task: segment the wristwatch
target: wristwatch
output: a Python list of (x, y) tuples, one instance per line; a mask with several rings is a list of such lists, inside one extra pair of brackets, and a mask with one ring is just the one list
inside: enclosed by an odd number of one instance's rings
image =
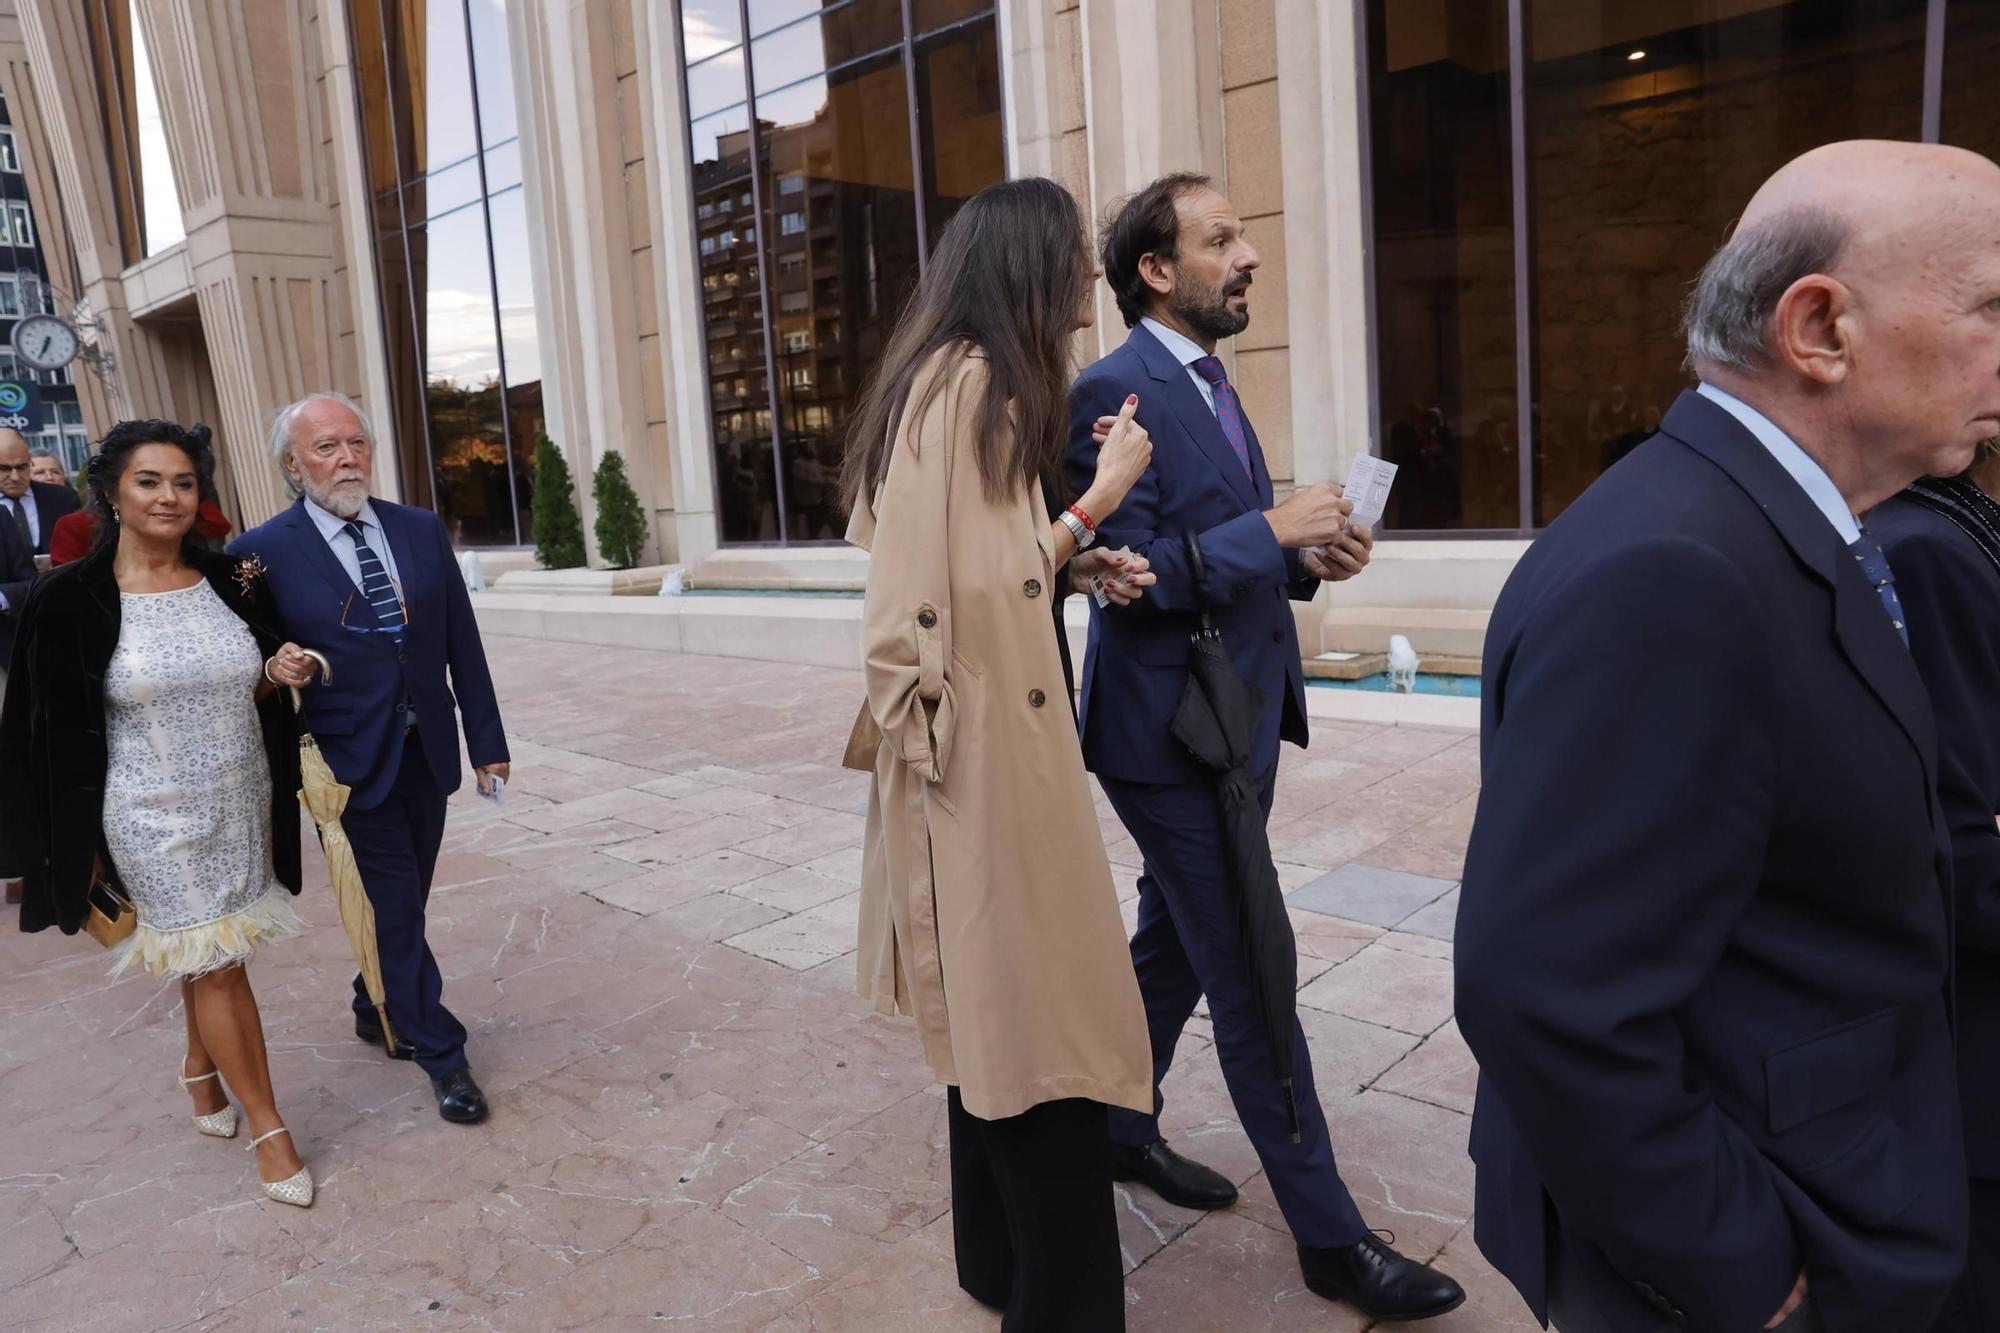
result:
[(1080, 553), (1092, 545), (1096, 539), (1096, 532), (1089, 527), (1074, 512), (1066, 511), (1058, 516), (1058, 521), (1068, 528), (1075, 540), (1075, 550)]

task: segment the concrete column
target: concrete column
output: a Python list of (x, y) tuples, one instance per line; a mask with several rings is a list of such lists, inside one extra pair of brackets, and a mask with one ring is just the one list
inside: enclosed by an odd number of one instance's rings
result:
[(289, 503), (282, 482), (263, 452), (268, 424), (277, 408), (305, 394), (341, 385), (335, 356), (345, 295), (334, 283), (334, 248), (329, 209), (335, 200), (325, 154), (317, 50), (309, 35), (312, 0), (286, 0), (247, 6), (228, 0), (140, 0), (139, 14), (152, 59), (185, 225), (196, 294), (221, 408), (218, 438), (232, 465), (245, 522), (259, 523)]
[[(651, 513), (661, 492), (647, 445), (639, 303), (654, 297), (635, 272), (617, 86), (612, 5), (588, 0), (528, 0), (512, 9), (527, 206), (542, 226), (543, 261), (534, 269), (537, 321), (543, 344), (544, 402), (552, 436), (573, 466), (590, 554), (597, 559), (590, 477), (606, 451), (622, 451), (635, 489)], [(662, 544), (655, 522), (641, 560), (657, 561)]]
[(1283, 160), (1292, 420), (1318, 427), (1294, 432), (1294, 475), (1298, 484), (1343, 479), (1353, 456), (1371, 451), (1370, 414), (1372, 348), (1368, 318), (1369, 258), (1365, 250), (1364, 183), (1355, 20), (1350, 7), (1317, 0), (1276, 0), (1279, 118)]
[[(73, 236), (55, 172), (47, 122), (42, 112), (42, 94), (36, 85), (17, 0), (0, 0), (0, 89), (6, 95), (38, 235), (52, 284), (72, 302), (84, 295)], [(115, 422), (108, 385), (104, 377), (80, 360), (71, 368), (86, 428), (94, 439), (100, 437)]]
[(712, 422), (705, 373), (707, 355), (694, 230), (690, 218), (693, 184), (686, 130), (686, 107), (680, 72), (682, 60), (681, 32), (669, 11), (635, 0), (635, 25), (640, 81), (647, 94), (642, 107), (647, 194), (655, 203), (651, 216), (654, 288), (646, 295), (658, 304), (660, 336), (658, 342), (670, 434), (676, 557), (692, 567), (714, 553), (719, 544)]
[[(1082, 63), (1090, 180), (1089, 214), (1099, 216), (1112, 201), (1171, 171), (1199, 171), (1221, 179), (1224, 174), (1221, 47), (1215, 0), (1082, 0)], [(1107, 290), (1100, 285), (1096, 348), (1086, 360), (1120, 345), (1125, 330)]]

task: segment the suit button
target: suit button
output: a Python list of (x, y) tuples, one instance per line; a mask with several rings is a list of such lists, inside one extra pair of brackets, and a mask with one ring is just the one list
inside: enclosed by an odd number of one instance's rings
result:
[(1283, 638), (1282, 631), (1273, 631), (1271, 636), (1273, 643), (1281, 643)]
[(1023, 588), (1025, 595), (1031, 599), (1038, 597), (1042, 591), (1042, 586), (1039, 580), (1031, 578), (1024, 583)]
[(396, 706), (396, 712), (403, 713), (407, 711), (407, 704), (400, 702)]
[(918, 624), (926, 630), (935, 628), (937, 621), (936, 613), (926, 606), (919, 614), (917, 618)]
[(405, 652), (399, 651), (397, 659), (399, 663), (407, 663), (407, 653)]
[(1038, 709), (1043, 707), (1046, 702), (1046, 695), (1041, 689), (1033, 689), (1029, 695), (1029, 702), (1031, 706)]

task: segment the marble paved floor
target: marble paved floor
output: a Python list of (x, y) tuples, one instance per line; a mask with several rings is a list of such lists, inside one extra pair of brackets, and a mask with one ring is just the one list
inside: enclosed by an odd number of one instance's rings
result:
[[(455, 799), (429, 932), (495, 1113), (475, 1129), (443, 1124), (422, 1075), (356, 1042), (347, 1019), (345, 946), (316, 862), (301, 906), (318, 929), (270, 950), (253, 965), (281, 1105), (322, 1188), (309, 1212), (264, 1202), (243, 1143), (197, 1137), (173, 1080), (183, 1026), (176, 988), (141, 977), (108, 983), (101, 953), (83, 937), (23, 936), (0, 922), (0, 1328), (31, 1330), (629, 1330), (996, 1330), (999, 1321), (960, 1295), (953, 1281), (943, 1102), (907, 1025), (874, 1016), (851, 991), (864, 780), (834, 766), (858, 697), (854, 673), (498, 639), (488, 643), (513, 743), (516, 775), (503, 813), (464, 793)], [(1343, 1170), (1371, 1222), (1462, 1278), (1473, 1295), (1464, 1310), (1426, 1326), (1447, 1333), (1531, 1329), (1532, 1319), (1472, 1246), (1466, 1137), (1474, 1068), (1450, 1017), (1450, 910), (1477, 787), (1475, 741), (1459, 733), (1323, 724), (1309, 754), (1288, 750), (1271, 835), (1299, 927), (1302, 1011)], [(1242, 1183), (1238, 1207), (1202, 1217), (1120, 1189), (1130, 1328), (1360, 1330), (1368, 1323), (1305, 1292), (1270, 1192), (1234, 1116), (1199, 1017), (1166, 1087), (1169, 1137)], [(1137, 858), (1108, 808), (1099, 808), (1129, 915)]]

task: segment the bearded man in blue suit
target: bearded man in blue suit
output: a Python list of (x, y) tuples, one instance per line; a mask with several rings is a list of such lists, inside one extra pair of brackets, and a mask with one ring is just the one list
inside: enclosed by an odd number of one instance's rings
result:
[[(1347, 526), (1352, 506), (1331, 483), (1303, 488), (1279, 505), (1258, 440), (1215, 347), (1248, 326), (1248, 294), (1260, 259), (1230, 203), (1203, 176), (1167, 176), (1129, 198), (1106, 225), (1100, 248), (1105, 275), (1131, 335), (1074, 382), (1068, 468), (1079, 492), (1094, 474), (1103, 433), (1130, 394), (1154, 445), (1151, 465), (1096, 538), (1147, 558), (1158, 581), (1138, 603), (1103, 607), (1092, 614), (1080, 713), (1085, 760), (1145, 858), (1133, 957), (1148, 1015), (1154, 1060), (1155, 1114), (1113, 1112), (1114, 1170), (1181, 1206), (1217, 1209), (1234, 1201), (1237, 1191), (1221, 1174), (1175, 1153), (1160, 1136), (1158, 1090), (1187, 1019), (1206, 994), (1224, 1079), (1295, 1240), (1308, 1288), (1377, 1318), (1422, 1319), (1457, 1308), (1464, 1294), (1451, 1278), (1399, 1254), (1370, 1232), (1338, 1172), (1302, 1029), (1293, 1019), (1294, 1096), (1286, 1098), (1253, 996), (1212, 781), (1168, 729), (1187, 682), (1191, 634), (1208, 611), (1238, 671), (1264, 695), (1251, 766), (1266, 816), (1272, 805), (1280, 740), (1307, 741), (1301, 658), (1291, 603), (1312, 600), (1323, 581), (1349, 578), (1367, 564), (1372, 538)], [(1200, 549), (1199, 572), (1188, 558), (1186, 533)]]
[[(424, 913), (445, 825), (447, 797), (462, 784), (458, 719), (483, 793), (509, 776), (507, 744), (479, 633), (448, 535), (436, 514), (370, 497), (374, 437), (357, 406), (339, 394), (315, 394), (282, 410), (274, 423), (270, 449), (297, 500), (289, 509), (237, 539), (230, 552), (262, 560), (289, 639), (327, 656), (330, 680), (303, 693), (303, 720), (338, 780), (353, 789), (342, 821), (374, 910), (395, 1058), (413, 1059), (431, 1078), (443, 1119), (470, 1124), (487, 1116), (487, 1102), (466, 1061), (464, 1027), (442, 1003), (442, 976), (425, 936)], [(389, 1045), (357, 976), (353, 1004), (357, 1037)]]

